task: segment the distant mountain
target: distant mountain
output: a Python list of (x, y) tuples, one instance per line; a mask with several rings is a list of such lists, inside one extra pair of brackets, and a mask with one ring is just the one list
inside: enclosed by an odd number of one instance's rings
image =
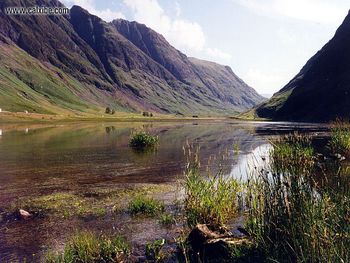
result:
[[(23, 6), (23, 0), (8, 0), (0, 3), (0, 108), (11, 111), (30, 111), (55, 114), (72, 113), (79, 114), (83, 112), (92, 113), (101, 112), (108, 106), (121, 111), (138, 111), (142, 110), (183, 115), (231, 114), (245, 110), (262, 102), (263, 98), (234, 74), (230, 68), (210, 62), (189, 58), (169, 44), (162, 35), (141, 24), (124, 20), (117, 20), (107, 23), (78, 6), (72, 6), (70, 16), (8, 16), (2, 11), (9, 6)], [(25, 0), (26, 6), (64, 6), (57, 0)]]
[(340, 117), (350, 119), (350, 12), (342, 24), (338, 29), (333, 37), (317, 54), (312, 57), (295, 77), (269, 100), (255, 109), (255, 114), (260, 117), (278, 120), (319, 121), (328, 121)]

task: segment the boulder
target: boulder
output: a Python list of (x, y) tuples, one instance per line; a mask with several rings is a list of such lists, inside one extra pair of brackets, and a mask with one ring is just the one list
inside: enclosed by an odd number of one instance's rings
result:
[(21, 219), (28, 219), (33, 215), (28, 212), (22, 209), (19, 209), (19, 215)]

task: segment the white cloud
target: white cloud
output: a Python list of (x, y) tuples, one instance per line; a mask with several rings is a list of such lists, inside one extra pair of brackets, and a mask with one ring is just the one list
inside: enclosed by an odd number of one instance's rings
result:
[(230, 55), (216, 48), (207, 47), (206, 42), (205, 34), (202, 28), (198, 23), (181, 18), (181, 8), (178, 2), (175, 2), (175, 6), (176, 18), (172, 19), (164, 10), (160, 5), (157, 0), (124, 0), (124, 3), (130, 8), (133, 13), (134, 19), (137, 21), (145, 24), (154, 30), (162, 34), (172, 45), (188, 54), (204, 54), (212, 59), (219, 60), (226, 60), (230, 58)]
[[(124, 4), (132, 11), (133, 19), (148, 26), (154, 30), (160, 33), (174, 46), (189, 55), (192, 54), (201, 54), (211, 59), (221, 61), (228, 61), (231, 57), (230, 55), (216, 48), (207, 47), (206, 42), (205, 34), (202, 28), (198, 23), (181, 18), (181, 7), (178, 1), (174, 1), (174, 6), (175, 18), (171, 18), (160, 5), (157, 0), (123, 0)], [(91, 13), (100, 17), (106, 21), (110, 21), (117, 18), (126, 18), (121, 12), (113, 11), (109, 8), (102, 10), (97, 9), (96, 4), (96, 0), (62, 0), (66, 6), (78, 5), (86, 9)]]
[(175, 1), (175, 12), (177, 17), (179, 17), (181, 15), (182, 11), (180, 5), (178, 1)]
[(94, 0), (63, 0), (62, 2), (67, 6), (77, 5), (82, 7), (87, 10), (92, 14), (97, 16), (108, 22), (118, 18), (125, 18), (125, 17), (122, 13), (117, 11), (113, 11), (109, 8), (102, 10), (97, 9), (95, 5)]
[(159, 4), (157, 0), (124, 0), (124, 3), (132, 10), (134, 18), (137, 21), (145, 24), (161, 34), (163, 34), (166, 39), (175, 46), (179, 48), (190, 49), (196, 49), (203, 50), (205, 43), (205, 36), (203, 31), (201, 27), (198, 23), (193, 22), (183, 19), (178, 18), (172, 19), (167, 15), (163, 9)]
[(259, 14), (271, 16), (281, 16), (301, 20), (325, 24), (340, 24), (342, 20), (345, 16), (349, 8), (349, 4), (348, 1), (342, 0), (336, 0), (338, 1), (330, 0), (268, 0), (264, 1), (258, 0), (231, 0), (254, 11)]
[(231, 54), (229, 54), (220, 50), (216, 48), (206, 48), (206, 53), (209, 57), (218, 59), (223, 60), (230, 60), (232, 58)]
[(244, 76), (244, 81), (256, 89), (259, 93), (266, 94), (272, 94), (283, 87), (287, 82), (287, 81), (291, 76), (286, 72), (281, 71), (283, 70), (276, 70), (270, 69), (267, 71), (262, 70), (258, 68), (252, 68), (248, 70), (248, 71)]

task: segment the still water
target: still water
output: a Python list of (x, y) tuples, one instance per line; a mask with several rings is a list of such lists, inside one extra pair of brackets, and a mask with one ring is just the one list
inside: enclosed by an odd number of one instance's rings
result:
[[(201, 121), (196, 123), (81, 123), (33, 125), (20, 124), (0, 125), (0, 262), (8, 262), (25, 258), (29, 261), (38, 261), (37, 256), (49, 247), (60, 246), (67, 235), (76, 229), (83, 227), (114, 230), (123, 228), (127, 219), (123, 218), (106, 217), (98, 220), (64, 220), (41, 218), (30, 221), (12, 221), (6, 217), (5, 212), (16, 200), (42, 196), (57, 192), (79, 192), (94, 188), (121, 188), (125, 185), (136, 184), (174, 184), (182, 175), (187, 161), (183, 151), (189, 144), (199, 149), (202, 167), (221, 165), (226, 174), (242, 178), (246, 178), (252, 163), (268, 155), (269, 140), (274, 136), (295, 131), (310, 133), (315, 136), (324, 136), (328, 127), (315, 124), (220, 121)], [(159, 146), (156, 152), (139, 154), (127, 146), (132, 131), (143, 129), (159, 136)], [(158, 228), (154, 221), (131, 222), (129, 239), (135, 243), (141, 243), (152, 235), (157, 236), (170, 234)]]

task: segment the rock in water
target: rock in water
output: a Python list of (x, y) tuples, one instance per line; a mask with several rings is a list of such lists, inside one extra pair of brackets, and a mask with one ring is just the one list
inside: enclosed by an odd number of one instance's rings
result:
[[(260, 256), (255, 249), (252, 240), (248, 236), (238, 237), (234, 235), (230, 232), (225, 229), (213, 230), (210, 226), (203, 224), (198, 224), (191, 232), (188, 237), (188, 241), (191, 247), (192, 251), (192, 255), (199, 256), (201, 261), (206, 262), (217, 262), (235, 260), (249, 260), (247, 261), (239, 261), (242, 262), (259, 262), (254, 260), (259, 260)], [(248, 261), (252, 259), (253, 261)]]
[(19, 214), (22, 219), (27, 219), (31, 217), (32, 215), (28, 212), (22, 209), (19, 209)]

